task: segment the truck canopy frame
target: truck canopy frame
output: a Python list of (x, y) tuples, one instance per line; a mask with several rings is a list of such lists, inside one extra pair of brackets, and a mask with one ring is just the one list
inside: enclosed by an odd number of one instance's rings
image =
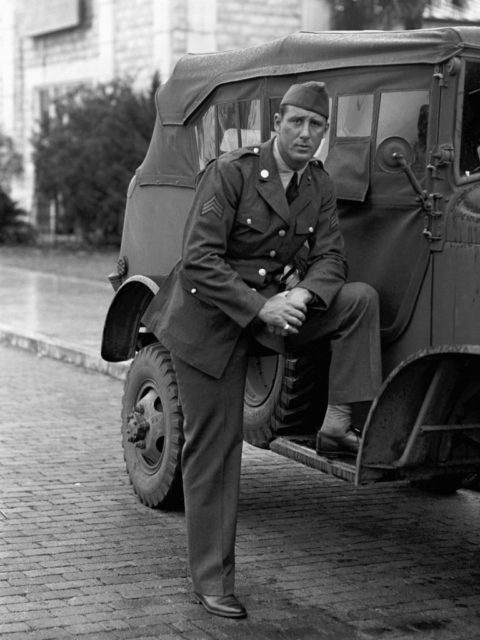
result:
[(157, 92), (156, 101), (157, 109), (162, 125), (182, 125), (217, 87), (227, 83), (250, 79), (304, 73), (323, 70), (367, 66), (405, 65), (414, 63), (439, 64), (457, 54), (466, 47), (480, 48), (480, 29), (471, 27), (443, 28), (388, 32), (388, 39), (382, 31), (338, 32), (299, 32), (261, 45), (243, 49), (207, 54), (187, 54), (178, 61), (169, 80)]

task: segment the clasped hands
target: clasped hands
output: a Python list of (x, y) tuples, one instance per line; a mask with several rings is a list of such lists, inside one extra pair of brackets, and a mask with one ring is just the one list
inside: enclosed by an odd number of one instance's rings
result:
[(301, 287), (295, 287), (289, 290), (279, 293), (268, 299), (258, 314), (259, 319), (263, 321), (267, 325), (268, 331), (275, 334), (285, 336), (297, 334), (306, 318), (307, 309), (307, 305), (313, 296), (308, 290)]

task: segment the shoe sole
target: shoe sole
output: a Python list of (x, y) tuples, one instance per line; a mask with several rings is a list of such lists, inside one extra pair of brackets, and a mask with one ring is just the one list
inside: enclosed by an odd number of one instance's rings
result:
[(329, 458), (341, 458), (345, 457), (350, 458), (356, 458), (358, 452), (353, 452), (341, 450), (336, 451), (319, 449), (315, 452), (319, 455)]
[(222, 617), (235, 619), (239, 619), (247, 617), (247, 612), (231, 613), (223, 613), (217, 610), (211, 608), (201, 600), (195, 597), (196, 603), (204, 607), (204, 608), (208, 613)]

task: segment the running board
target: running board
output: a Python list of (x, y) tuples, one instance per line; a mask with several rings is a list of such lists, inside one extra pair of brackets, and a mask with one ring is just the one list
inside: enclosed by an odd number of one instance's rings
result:
[(319, 455), (311, 448), (300, 444), (286, 437), (278, 437), (269, 444), (270, 450), (283, 456), (310, 467), (340, 478), (346, 481), (354, 482), (356, 469), (355, 462), (355, 458), (352, 457), (350, 463), (343, 460), (329, 458)]

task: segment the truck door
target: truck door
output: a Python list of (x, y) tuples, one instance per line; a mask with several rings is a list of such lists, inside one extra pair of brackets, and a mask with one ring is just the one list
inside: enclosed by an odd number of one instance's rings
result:
[(467, 58), (456, 62), (449, 67), (455, 70), (454, 74), (445, 74), (441, 88), (441, 104), (438, 131), (438, 143), (431, 158), (433, 178), (433, 211), (428, 223), (433, 260), (432, 345), (480, 344), (480, 130), (480, 59)]
[(353, 92), (343, 87), (339, 89), (331, 125), (330, 144), (325, 166), (336, 182), (341, 227), (345, 238), (350, 280), (367, 282), (377, 290), (380, 297), (382, 338), (385, 375), (392, 370), (406, 355), (429, 344), (430, 338), (430, 319), (427, 311), (416, 314), (419, 303), (424, 306), (429, 303), (431, 282), (427, 276), (430, 259), (430, 244), (424, 234), (424, 211), (405, 174), (394, 164), (381, 161), (381, 151), (388, 142), (404, 141), (406, 158), (422, 188), (427, 188), (429, 177), (427, 170), (427, 133), (431, 112), (432, 90), (432, 69), (424, 65), (420, 67), (378, 71), (362, 81), (368, 83), (363, 89), (361, 74), (355, 79), (359, 89)]

